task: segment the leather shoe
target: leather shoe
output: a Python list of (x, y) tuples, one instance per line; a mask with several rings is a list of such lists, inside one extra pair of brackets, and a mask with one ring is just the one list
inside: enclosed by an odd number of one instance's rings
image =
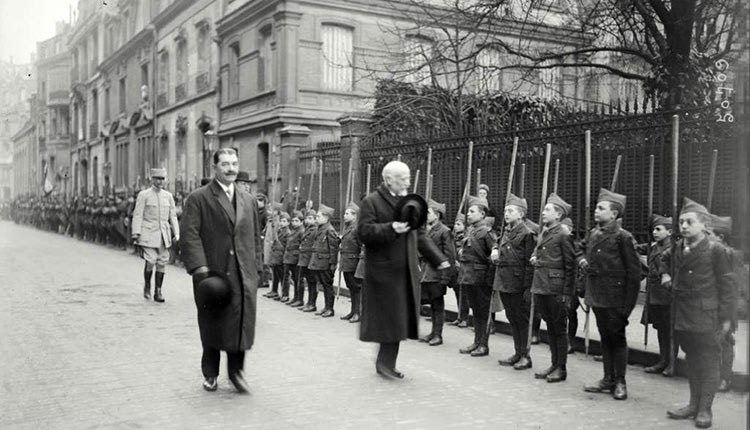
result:
[(298, 308), (304, 306), (304, 304), (301, 300), (298, 300), (288, 303), (289, 306), (294, 308)]
[(489, 354), (489, 350), (487, 346), (481, 345), (472, 351), (470, 354), (473, 357), (487, 356)]
[(419, 339), (420, 342), (427, 343), (431, 341), (433, 339), (434, 335), (431, 333), (424, 336)]
[(678, 420), (695, 418), (697, 414), (697, 406), (689, 404), (685, 406), (678, 409), (672, 410), (668, 410), (667, 413), (668, 417), (672, 419)]
[(359, 322), (361, 318), (359, 313), (355, 313), (349, 320), (350, 323), (355, 323)]
[(271, 298), (275, 301), (280, 301), (282, 300), (282, 296), (278, 295), (274, 296)]
[(712, 411), (708, 410), (698, 412), (695, 418), (695, 427), (700, 428), (708, 428), (712, 426)]
[(521, 358), (521, 356), (517, 354), (514, 354), (506, 359), (504, 359), (498, 360), (498, 364), (502, 366), (512, 366), (516, 364)]
[(666, 368), (668, 364), (661, 361), (660, 361), (649, 367), (644, 368), (645, 373), (654, 374), (663, 372)]
[(334, 311), (331, 309), (324, 309), (324, 310), (320, 315), (321, 317), (326, 318), (333, 317), (334, 315)]
[(376, 364), (376, 372), (380, 375), (388, 379), (403, 379), (405, 375), (394, 368), (390, 368), (384, 365)]
[(317, 315), (317, 308), (314, 306), (309, 306), (309, 307), (301, 309), (304, 312), (316, 312)]
[(325, 308), (324, 307), (321, 311), (317, 312), (315, 312), (315, 315), (319, 316), (323, 314), (327, 309)]
[(288, 296), (284, 296), (279, 299), (279, 301), (283, 302), (281, 303), (286, 303), (290, 301), (290, 298)]
[(552, 373), (556, 368), (555, 366), (552, 366), (540, 372), (534, 374), (535, 379), (546, 379), (548, 375)]
[(626, 400), (627, 398), (627, 390), (626, 383), (624, 380), (620, 380), (615, 383), (615, 386), (613, 392), (613, 398), (616, 400)]
[(339, 318), (342, 320), (350, 320), (354, 314), (351, 312)]
[(540, 343), (538, 335), (533, 335), (531, 340), (531, 344), (534, 345), (536, 345)]
[(600, 393), (611, 392), (614, 390), (615, 386), (614, 382), (610, 380), (606, 379), (602, 379), (592, 384), (584, 385), (584, 391), (594, 393)]
[(532, 367), (532, 360), (527, 356), (523, 356), (517, 363), (512, 366), (516, 370), (523, 370), (528, 369)]
[(727, 392), (731, 389), (732, 381), (730, 380), (722, 379), (717, 390), (719, 391), (717, 392)]
[(204, 390), (211, 392), (216, 391), (218, 386), (217, 379), (216, 377), (206, 377), (204, 381), (202, 385), (203, 385)]
[(467, 321), (462, 321), (456, 326), (459, 328), (467, 328), (469, 325)]
[(447, 325), (458, 326), (462, 321), (460, 319), (456, 319), (452, 321), (447, 323)]
[(567, 377), (567, 374), (566, 370), (558, 367), (554, 369), (551, 373), (547, 375), (546, 380), (549, 383), (553, 383), (565, 381)]
[(472, 344), (464, 348), (462, 348), (458, 351), (462, 354), (469, 354), (475, 350), (480, 346), (476, 344)]
[(151, 299), (150, 285), (145, 285), (143, 291), (143, 297), (146, 299)]
[(238, 371), (229, 375), (230, 380), (238, 392), (242, 394), (249, 394), (249, 386), (244, 379), (242, 371)]
[(675, 373), (674, 366), (672, 365), (668, 365), (661, 374), (665, 377), (673, 377)]
[(428, 344), (431, 346), (436, 346), (441, 345), (443, 344), (443, 340), (441, 336), (437, 335), (432, 337)]

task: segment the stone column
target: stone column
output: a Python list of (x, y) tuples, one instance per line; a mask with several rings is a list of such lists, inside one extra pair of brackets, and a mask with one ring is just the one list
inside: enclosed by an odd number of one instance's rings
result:
[(278, 131), (281, 152), (280, 155), (280, 171), (281, 179), (278, 186), (278, 198), (280, 198), (288, 188), (296, 186), (297, 179), (299, 175), (298, 156), (298, 150), (309, 146), (309, 136), (311, 131), (308, 127), (300, 125), (287, 125)]
[(275, 57), (278, 63), (276, 79), (277, 104), (293, 104), (297, 103), (298, 95), (298, 72), (297, 68), (298, 48), (298, 29), (302, 13), (298, 12), (299, 5), (287, 2), (284, 5), (285, 9), (278, 12), (274, 15), (276, 34), (276, 42)]
[[(366, 171), (361, 169), (359, 152), (361, 139), (369, 134), (369, 126), (372, 121), (367, 114), (347, 114), (337, 119), (341, 127), (341, 157), (343, 177), (345, 182), (349, 166), (349, 159), (352, 158), (352, 175), (353, 179), (352, 186), (353, 191), (352, 196), (354, 201), (358, 202), (363, 191), (365, 191)], [(349, 203), (345, 201), (346, 184), (342, 185), (340, 200), (345, 205)]]

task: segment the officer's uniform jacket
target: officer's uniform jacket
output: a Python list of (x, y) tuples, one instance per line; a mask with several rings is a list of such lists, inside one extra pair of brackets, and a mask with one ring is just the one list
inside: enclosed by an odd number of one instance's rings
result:
[(423, 274), (420, 283), (432, 283), (437, 282), (443, 285), (449, 285), (455, 271), (455, 246), (450, 229), (438, 220), (427, 232), (428, 236), (442, 253), (447, 257), (451, 268), (443, 270), (438, 270), (420, 255), (420, 265)]
[(285, 228), (279, 228), (274, 239), (271, 249), (271, 265), (279, 265), (283, 264), (283, 259), (285, 251), (288, 235), (289, 237), (289, 227)]
[(298, 265), (302, 267), (307, 268), (309, 264), (311, 258), (313, 247), (315, 240), (317, 232), (317, 226), (313, 225), (314, 226), (306, 226), (303, 234), (301, 240), (299, 250), (299, 256)]
[(616, 220), (605, 226), (593, 228), (588, 234), (582, 245), (585, 251), (578, 259), (585, 258), (589, 264), (586, 270), (586, 286), (585, 301), (587, 305), (597, 307), (624, 308), (630, 310), (635, 306), (640, 288), (641, 272), (641, 263), (636, 251), (633, 236), (626, 230), (621, 227)]
[(505, 293), (522, 293), (531, 287), (534, 272), (534, 268), (529, 261), (533, 253), (536, 243), (536, 234), (522, 221), (512, 228), (505, 227), (505, 231), (493, 248), (498, 250), (499, 258), (493, 284), (493, 289)]
[[(646, 287), (647, 291), (649, 304), (656, 305), (667, 305), (671, 304), (671, 292), (661, 284), (661, 266), (663, 253), (672, 246), (672, 241), (670, 236), (660, 241), (649, 244), (647, 244), (647, 262), (648, 270)], [(641, 246), (637, 244), (636, 249)]]
[(688, 251), (684, 247), (684, 240), (679, 240), (674, 247), (665, 251), (662, 255), (661, 273), (670, 273), (672, 280), (672, 289), (674, 297), (674, 330), (701, 332), (716, 332), (723, 321), (731, 321), (734, 315), (737, 299), (737, 295), (728, 255), (724, 246), (705, 238)]
[(297, 228), (290, 228), (289, 231), (283, 256), (283, 264), (288, 265), (297, 265), (299, 260), (301, 239), (305, 230), (303, 225), (301, 225)]
[(461, 269), (459, 283), (463, 285), (475, 285), (480, 286), (491, 285), (494, 279), (494, 267), (491, 263), (490, 258), (491, 251), (494, 244), (494, 239), (491, 234), (491, 227), (482, 222), (476, 224), (467, 228), (465, 234), (461, 247), (462, 251), (459, 258)]
[(361, 245), (357, 232), (356, 223), (353, 222), (345, 225), (343, 234), (341, 238), (340, 247), (340, 251), (341, 255), (339, 267), (339, 272), (355, 272), (360, 257)]
[(167, 190), (156, 191), (153, 187), (139, 192), (133, 213), (131, 235), (140, 234), (139, 245), (152, 248), (158, 248), (163, 244), (168, 249), (171, 245), (172, 232), (179, 239), (179, 225), (177, 219), (173, 197)]
[(308, 268), (311, 270), (331, 270), (331, 266), (337, 266), (338, 252), (340, 240), (336, 231), (330, 223), (327, 223), (318, 227)]
[(542, 230), (542, 236), (532, 255), (536, 260), (532, 283), (531, 292), (535, 294), (546, 295), (564, 295), (573, 296), (576, 271), (576, 264), (575, 253), (571, 237), (564, 231), (560, 222)]

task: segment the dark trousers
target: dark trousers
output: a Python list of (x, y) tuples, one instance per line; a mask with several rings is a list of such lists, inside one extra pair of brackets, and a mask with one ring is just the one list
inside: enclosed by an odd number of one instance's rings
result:
[[(220, 358), (220, 350), (203, 345), (203, 351), (201, 363), (202, 372), (205, 378), (219, 376)], [(239, 371), (243, 370), (244, 365), (245, 351), (240, 351), (238, 352), (227, 352), (227, 367), (229, 375), (234, 375)]]
[(474, 325), (475, 331), (474, 344), (487, 347), (489, 334), (488, 329), (488, 324), (490, 303), (492, 292), (492, 285), (462, 285), (463, 289), (467, 290), (474, 319)]
[(400, 342), (395, 342), (393, 343), (380, 343), (380, 347), (378, 353), (376, 361), (376, 365), (381, 365), (387, 368), (391, 369), (395, 369), (397, 359), (400, 345)]
[(328, 309), (333, 310), (335, 297), (333, 287), (333, 271), (329, 270), (314, 270), (316, 281), (322, 286), (325, 303), (324, 309)]
[(289, 295), (289, 291), (290, 283), (294, 285), (294, 298), (296, 299), (298, 294), (299, 276), (299, 271), (296, 264), (284, 264), (283, 269), (284, 278), (282, 284), (282, 297), (286, 297)]
[[(439, 282), (426, 282), (421, 284), (422, 296), (427, 298), (427, 302), (430, 306), (430, 314), (432, 325), (431, 335), (442, 337), (443, 328), (445, 319), (445, 299), (443, 294), (445, 291), (445, 287), (440, 286)], [(431, 292), (434, 294), (425, 294), (425, 292)]]
[(284, 274), (284, 264), (275, 264), (271, 266), (273, 275), (272, 288), (272, 292), (279, 292), (279, 285), (282, 284), (283, 286)]
[(501, 292), (500, 295), (508, 319), (510, 324), (514, 343), (515, 353), (521, 356), (528, 356), (529, 351), (527, 343), (528, 339), (529, 317), (530, 308), (528, 303), (524, 298), (524, 293), (507, 293)]
[(272, 279), (272, 271), (271, 266), (267, 265), (264, 264), (261, 273), (261, 282), (263, 286), (268, 287), (270, 282)]
[(593, 307), (601, 340), (603, 368), (604, 368), (604, 379), (609, 380), (624, 380), (626, 371), (628, 350), (625, 330), (628, 323), (627, 316), (618, 308), (605, 308)]
[(720, 377), (721, 345), (719, 340), (714, 332), (701, 333), (675, 330), (675, 339), (685, 352), (688, 371), (688, 376), (690, 391), (690, 404), (697, 406), (699, 410), (710, 410), (716, 392), (718, 388)]
[(543, 295), (535, 294), (534, 299), (542, 317), (546, 323), (548, 336), (548, 341), (551, 353), (551, 365), (566, 370), (568, 341), (567, 326), (567, 307), (562, 301), (562, 295)]
[(460, 285), (451, 286), (454, 292), (459, 309), (458, 310), (457, 320), (461, 321), (465, 321), (468, 317), (470, 306), (468, 295), (466, 288), (462, 288)]
[(314, 272), (306, 267), (301, 267), (301, 274), (300, 279), (304, 278), (306, 280), (308, 288), (308, 300), (307, 304), (311, 306), (316, 306), (318, 292), (317, 285), (317, 279)]
[(576, 335), (578, 327), (578, 316), (577, 311), (580, 304), (577, 297), (572, 297), (571, 303), (567, 309), (568, 323), (568, 327), (567, 331), (569, 340), (570, 343), (574, 342)]
[(343, 272), (343, 276), (346, 286), (350, 293), (351, 303), (351, 314), (361, 314), (361, 281), (354, 277), (355, 272)]
[[(652, 325), (657, 332), (657, 337), (659, 345), (660, 355), (659, 361), (666, 364), (670, 363), (670, 346), (671, 342), (670, 329), (670, 319), (671, 305), (650, 304), (648, 308), (648, 323), (652, 324)], [(679, 347), (675, 345), (675, 355)]]
[(722, 380), (731, 380), (733, 373), (732, 369), (735, 355), (734, 349), (735, 343), (734, 333), (730, 332), (721, 339), (721, 367), (720, 374)]

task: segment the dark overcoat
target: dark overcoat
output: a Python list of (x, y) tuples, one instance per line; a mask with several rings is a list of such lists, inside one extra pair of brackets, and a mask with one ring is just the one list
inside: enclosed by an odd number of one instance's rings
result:
[(447, 257), (451, 267), (444, 270), (438, 270), (426, 261), (422, 256), (420, 260), (423, 273), (421, 282), (426, 283), (439, 283), (444, 286), (448, 285), (452, 279), (455, 268), (455, 261), (456, 257), (455, 246), (450, 229), (438, 220), (427, 232), (428, 236), (442, 253)]
[(536, 245), (536, 234), (522, 221), (512, 228), (506, 228), (495, 247), (498, 251), (499, 257), (495, 274), (493, 289), (505, 293), (522, 293), (527, 289), (531, 288), (534, 270), (529, 261)]
[(424, 256), (429, 263), (437, 267), (447, 259), (435, 246), (422, 230), (412, 230), (404, 234), (397, 234), (391, 226), (395, 219), (395, 208), (400, 198), (392, 195), (383, 183), (376, 190), (364, 198), (361, 204), (358, 222), (359, 238), (365, 246), (365, 264), (362, 297), (363, 312), (360, 327), (360, 340), (365, 341), (385, 343), (398, 342), (407, 338), (418, 339), (418, 307), (420, 303), (420, 276), (418, 252)]
[(301, 267), (307, 268), (309, 264), (312, 255), (313, 247), (317, 232), (317, 226), (313, 225), (314, 226), (306, 226), (300, 242), (299, 253), (298, 265)]
[(340, 258), (339, 271), (343, 273), (346, 272), (355, 272), (359, 261), (359, 255), (361, 251), (361, 244), (357, 232), (356, 224), (350, 223), (345, 226), (340, 245)]
[(182, 235), (180, 242), (181, 256), (188, 274), (202, 266), (207, 266), (209, 270), (226, 277), (232, 293), (230, 303), (221, 311), (198, 312), (198, 322), (202, 344), (213, 348), (233, 352), (250, 349), (253, 344), (255, 332), (257, 287), (262, 266), (262, 244), (257, 202), (254, 196), (235, 186), (234, 206), (215, 179), (206, 185), (192, 192), (186, 200), (183, 214)]
[(338, 260), (338, 253), (340, 240), (338, 234), (333, 226), (329, 222), (318, 226), (310, 260), (308, 266), (309, 270), (332, 270), (331, 267), (336, 267)]
[(279, 265), (283, 264), (284, 255), (287, 241), (290, 231), (288, 227), (284, 228), (279, 228), (277, 231), (275, 240), (273, 242), (271, 250), (271, 265)]
[(305, 231), (304, 226), (301, 225), (297, 228), (290, 228), (289, 233), (286, 240), (286, 244), (283, 256), (283, 264), (288, 265), (297, 265), (299, 261), (300, 247), (302, 237)]
[(562, 228), (562, 224), (558, 223), (542, 230), (542, 235), (532, 255), (536, 257), (536, 263), (532, 283), (531, 292), (535, 294), (548, 295), (567, 295), (572, 297), (574, 293), (574, 285), (576, 273), (576, 261), (572, 238)]
[(737, 301), (737, 291), (735, 287), (735, 278), (732, 272), (730, 259), (724, 246), (705, 238), (697, 244), (691, 247), (689, 251), (685, 250), (683, 240), (679, 240), (672, 249), (666, 250), (662, 255), (661, 273), (670, 273), (672, 280), (672, 289), (674, 296), (674, 330), (708, 333), (719, 331), (720, 323), (733, 320)]
[(461, 265), (461, 271), (458, 282), (462, 285), (470, 285), (483, 286), (492, 285), (494, 278), (495, 269), (490, 260), (490, 256), (495, 240), (491, 232), (491, 226), (484, 222), (480, 222), (467, 228), (464, 237), (458, 259)]
[(588, 306), (600, 307), (621, 308), (632, 310), (636, 303), (640, 287), (641, 271), (641, 263), (635, 248), (635, 242), (632, 235), (620, 226), (618, 222), (614, 221), (605, 226), (592, 229), (588, 234), (582, 245), (585, 249), (585, 257), (588, 263), (586, 270), (586, 284), (585, 301)]
[(672, 244), (671, 238), (667, 237), (661, 241), (650, 244), (647, 259), (648, 271), (646, 288), (649, 296), (649, 303), (653, 305), (670, 305), (672, 300), (670, 291), (661, 284), (660, 268), (663, 254), (666, 250), (671, 248)]

